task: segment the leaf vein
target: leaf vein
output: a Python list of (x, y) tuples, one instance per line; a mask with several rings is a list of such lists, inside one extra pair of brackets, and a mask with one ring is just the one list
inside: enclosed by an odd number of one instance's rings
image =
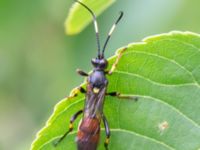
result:
[(158, 57), (158, 58), (163, 59), (172, 63), (178, 66), (182, 69), (186, 71), (192, 78), (195, 84), (200, 87), (200, 85), (194, 76), (193, 73), (184, 66), (177, 62), (177, 61), (163, 56), (152, 53), (139, 51), (135, 50), (133, 50), (133, 51), (125, 53), (124, 55), (130, 54), (133, 53), (137, 53), (151, 56)]
[(134, 131), (126, 130), (127, 129), (115, 128), (117, 129), (112, 128), (111, 131), (114, 132), (123, 132), (138, 136), (151, 141), (159, 144), (164, 146), (165, 147), (166, 147), (171, 150), (176, 150), (171, 146), (170, 146), (167, 144), (161, 141), (158, 141), (158, 140), (151, 137), (140, 134)]
[[(156, 99), (154, 100), (159, 100), (160, 102), (169, 106), (175, 110), (181, 115), (187, 119), (191, 122), (196, 126), (199, 128), (200, 128), (200, 125), (196, 122), (194, 121), (182, 112), (177, 108), (175, 106), (171, 105), (163, 100), (159, 98), (156, 98), (152, 96), (148, 96), (151, 98)], [(132, 75), (130, 76), (135, 76), (135, 75), (128, 73), (120, 71), (119, 73), (119, 71), (115, 71), (116, 73), (127, 74)], [(141, 96), (143, 95), (139, 95), (137, 96)], [(138, 95), (133, 95), (136, 96)]]
[(125, 74), (137, 77), (145, 80), (148, 81), (153, 84), (161, 86), (169, 87), (173, 87), (186, 86), (198, 86), (196, 87), (200, 88), (200, 86), (196, 85), (198, 84), (191, 83), (177, 84), (166, 84), (151, 80), (152, 79), (146, 78), (146, 77), (139, 74), (126, 72), (121, 70), (115, 70), (113, 73)]

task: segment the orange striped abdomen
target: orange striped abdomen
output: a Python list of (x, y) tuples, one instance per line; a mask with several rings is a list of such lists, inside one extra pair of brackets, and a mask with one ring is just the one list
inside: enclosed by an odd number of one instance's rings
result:
[(96, 118), (91, 118), (87, 117), (89, 118), (84, 118), (80, 125), (79, 130), (77, 136), (77, 144), (78, 150), (96, 150), (98, 145), (100, 134), (100, 123), (98, 119)]

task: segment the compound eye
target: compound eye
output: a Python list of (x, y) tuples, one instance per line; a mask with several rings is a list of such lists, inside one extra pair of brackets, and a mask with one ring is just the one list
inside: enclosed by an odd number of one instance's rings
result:
[(107, 60), (103, 59), (100, 61), (100, 64), (101, 68), (106, 68), (108, 64)]
[(91, 60), (91, 61), (94, 66), (97, 66), (98, 64), (98, 60), (94, 58)]

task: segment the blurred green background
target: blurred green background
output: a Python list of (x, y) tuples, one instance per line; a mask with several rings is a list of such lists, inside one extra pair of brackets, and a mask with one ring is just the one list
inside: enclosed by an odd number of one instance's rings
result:
[[(61, 99), (69, 94), (70, 90), (82, 82), (83, 78), (78, 76), (75, 71), (78, 67), (87, 71), (91, 70), (90, 59), (96, 56), (96, 42), (92, 24), (81, 33), (75, 36), (67, 36), (64, 32), (64, 22), (73, 0), (62, 0), (58, 1), (52, 0), (20, 0), (16, 1), (6, 0), (0, 0), (0, 150), (26, 150), (30, 148), (31, 141), (35, 138), (36, 132), (43, 126), (53, 110), (54, 105)], [(112, 56), (117, 48), (126, 45), (131, 42), (141, 41), (144, 37), (174, 30), (200, 32), (200, 14), (199, 10), (200, 4), (199, 0), (119, 0), (101, 15), (98, 19), (100, 30), (100, 36), (103, 42), (112, 24), (118, 15), (119, 10), (123, 10), (125, 15), (111, 39), (106, 52), (106, 56)]]

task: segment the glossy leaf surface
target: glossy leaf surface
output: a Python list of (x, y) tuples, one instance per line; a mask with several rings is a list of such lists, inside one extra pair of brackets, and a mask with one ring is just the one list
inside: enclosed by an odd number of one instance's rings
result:
[[(68, 16), (65, 22), (65, 29), (67, 34), (76, 34), (82, 31), (92, 20), (93, 19), (92, 16), (84, 7), (77, 3), (73, 3), (75, 4), (72, 6)], [(99, 15), (115, 1), (116, 0), (98, 0), (100, 1), (92, 0), (82, 0), (81, 2), (87, 5), (97, 16)]]
[[(170, 33), (146, 38), (143, 42), (139, 43), (129, 44), (128, 49), (124, 52), (114, 73), (108, 77), (109, 83), (108, 91), (117, 91), (124, 94), (131, 95), (135, 95), (139, 98), (137, 102), (124, 100), (111, 97), (106, 97), (104, 111), (110, 124), (111, 132), (111, 142), (109, 146), (109, 150), (200, 150), (200, 86), (200, 36), (189, 32), (172, 32)], [(52, 143), (67, 131), (70, 117), (76, 112), (82, 108), (84, 104), (84, 95), (80, 94), (78, 97), (71, 99), (64, 99), (56, 105), (54, 112), (43, 129), (38, 134), (36, 139), (32, 145), (32, 150), (76, 150), (75, 136), (80, 118), (77, 119), (74, 132), (67, 137), (55, 148)], [(101, 136), (101, 141), (99, 145), (99, 150), (104, 150), (103, 144), (105, 136), (104, 128), (102, 129)], [(120, 50), (119, 50), (115, 56), (109, 59), (110, 67), (115, 60)]]

